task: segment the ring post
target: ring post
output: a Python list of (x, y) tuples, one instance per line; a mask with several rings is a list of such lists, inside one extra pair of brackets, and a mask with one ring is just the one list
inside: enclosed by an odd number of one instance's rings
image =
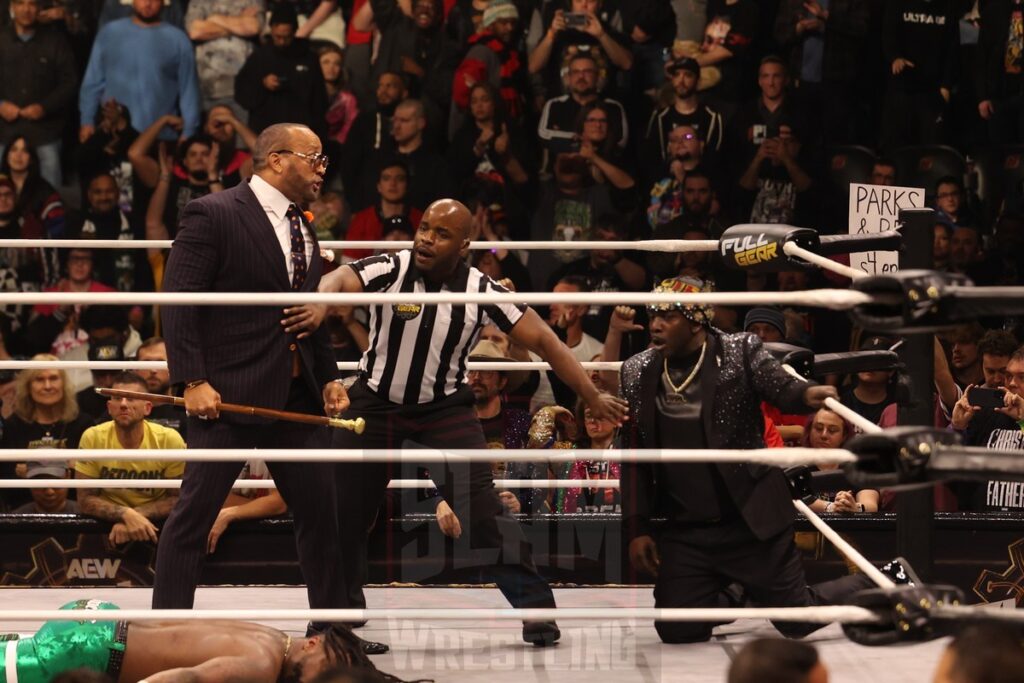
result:
[[(932, 487), (900, 491), (897, 497), (897, 553), (906, 558), (925, 582), (931, 581), (933, 572), (933, 550), (934, 492)], [(934, 384), (933, 337), (931, 333), (909, 334), (898, 352), (910, 382), (911, 395), (909, 405), (898, 407), (898, 424), (903, 425), (916, 425), (931, 426), (934, 422), (933, 389)], [(900, 210), (904, 248), (900, 255), (899, 268), (903, 270), (933, 268), (933, 235), (935, 215), (932, 209)]]

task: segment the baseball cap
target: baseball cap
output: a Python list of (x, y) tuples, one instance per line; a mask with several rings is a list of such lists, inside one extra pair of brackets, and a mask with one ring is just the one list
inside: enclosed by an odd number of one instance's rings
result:
[(67, 470), (60, 462), (50, 461), (52, 462), (31, 461), (26, 463), (27, 467), (26, 478), (45, 478), (62, 479), (67, 477)]
[(681, 57), (667, 62), (665, 66), (665, 70), (667, 74), (672, 75), (677, 72), (683, 70), (691, 72), (699, 77), (701, 73), (701, 67), (695, 58), (689, 57)]
[(124, 360), (124, 353), (119, 339), (115, 337), (108, 337), (100, 339), (94, 340), (94, 343), (90, 343), (88, 354), (88, 359), (92, 361), (119, 361)]

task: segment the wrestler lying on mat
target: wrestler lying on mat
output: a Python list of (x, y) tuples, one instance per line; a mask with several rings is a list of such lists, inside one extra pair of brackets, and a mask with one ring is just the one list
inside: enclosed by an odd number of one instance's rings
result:
[[(169, 620), (136, 622), (95, 620), (46, 622), (31, 638), (10, 640), (3, 644), (6, 656), (0, 657), (0, 679), (20, 683), (46, 683), (57, 674), (71, 669), (84, 668), (106, 673), (119, 683), (169, 683), (173, 682), (220, 683), (230, 681), (299, 683), (311, 680), (323, 671), (334, 667), (371, 670), (379, 675), (381, 681), (393, 682), (402, 680), (378, 671), (362, 651), (360, 640), (345, 628), (334, 628), (311, 638), (294, 638), (276, 629), (250, 622)], [(65, 605), (60, 609), (118, 610), (117, 606), (109, 602), (79, 600)], [(14, 661), (17, 672), (7, 671), (7, 664)]]

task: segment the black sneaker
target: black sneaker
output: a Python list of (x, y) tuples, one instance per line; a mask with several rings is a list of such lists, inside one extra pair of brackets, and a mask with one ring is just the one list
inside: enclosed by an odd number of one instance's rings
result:
[(897, 557), (879, 568), (881, 572), (890, 578), (894, 583), (898, 585), (920, 586), (924, 584), (906, 559), (902, 557)]
[(523, 624), (522, 636), (524, 641), (532, 644), (537, 647), (546, 647), (554, 645), (560, 638), (560, 631), (554, 621), (525, 621)]

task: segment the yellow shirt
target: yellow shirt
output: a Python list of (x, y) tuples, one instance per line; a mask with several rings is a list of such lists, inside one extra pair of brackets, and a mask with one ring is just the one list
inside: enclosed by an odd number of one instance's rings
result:
[[(87, 477), (101, 479), (181, 479), (186, 463), (182, 461), (108, 460), (94, 461), (78, 460), (74, 469)], [(185, 449), (185, 443), (177, 430), (143, 420), (144, 434), (139, 449)], [(163, 498), (168, 492), (164, 489), (102, 489), (102, 497), (118, 505), (134, 508)], [(123, 449), (116, 434), (114, 421), (110, 421), (85, 430), (80, 442), (81, 449)]]

